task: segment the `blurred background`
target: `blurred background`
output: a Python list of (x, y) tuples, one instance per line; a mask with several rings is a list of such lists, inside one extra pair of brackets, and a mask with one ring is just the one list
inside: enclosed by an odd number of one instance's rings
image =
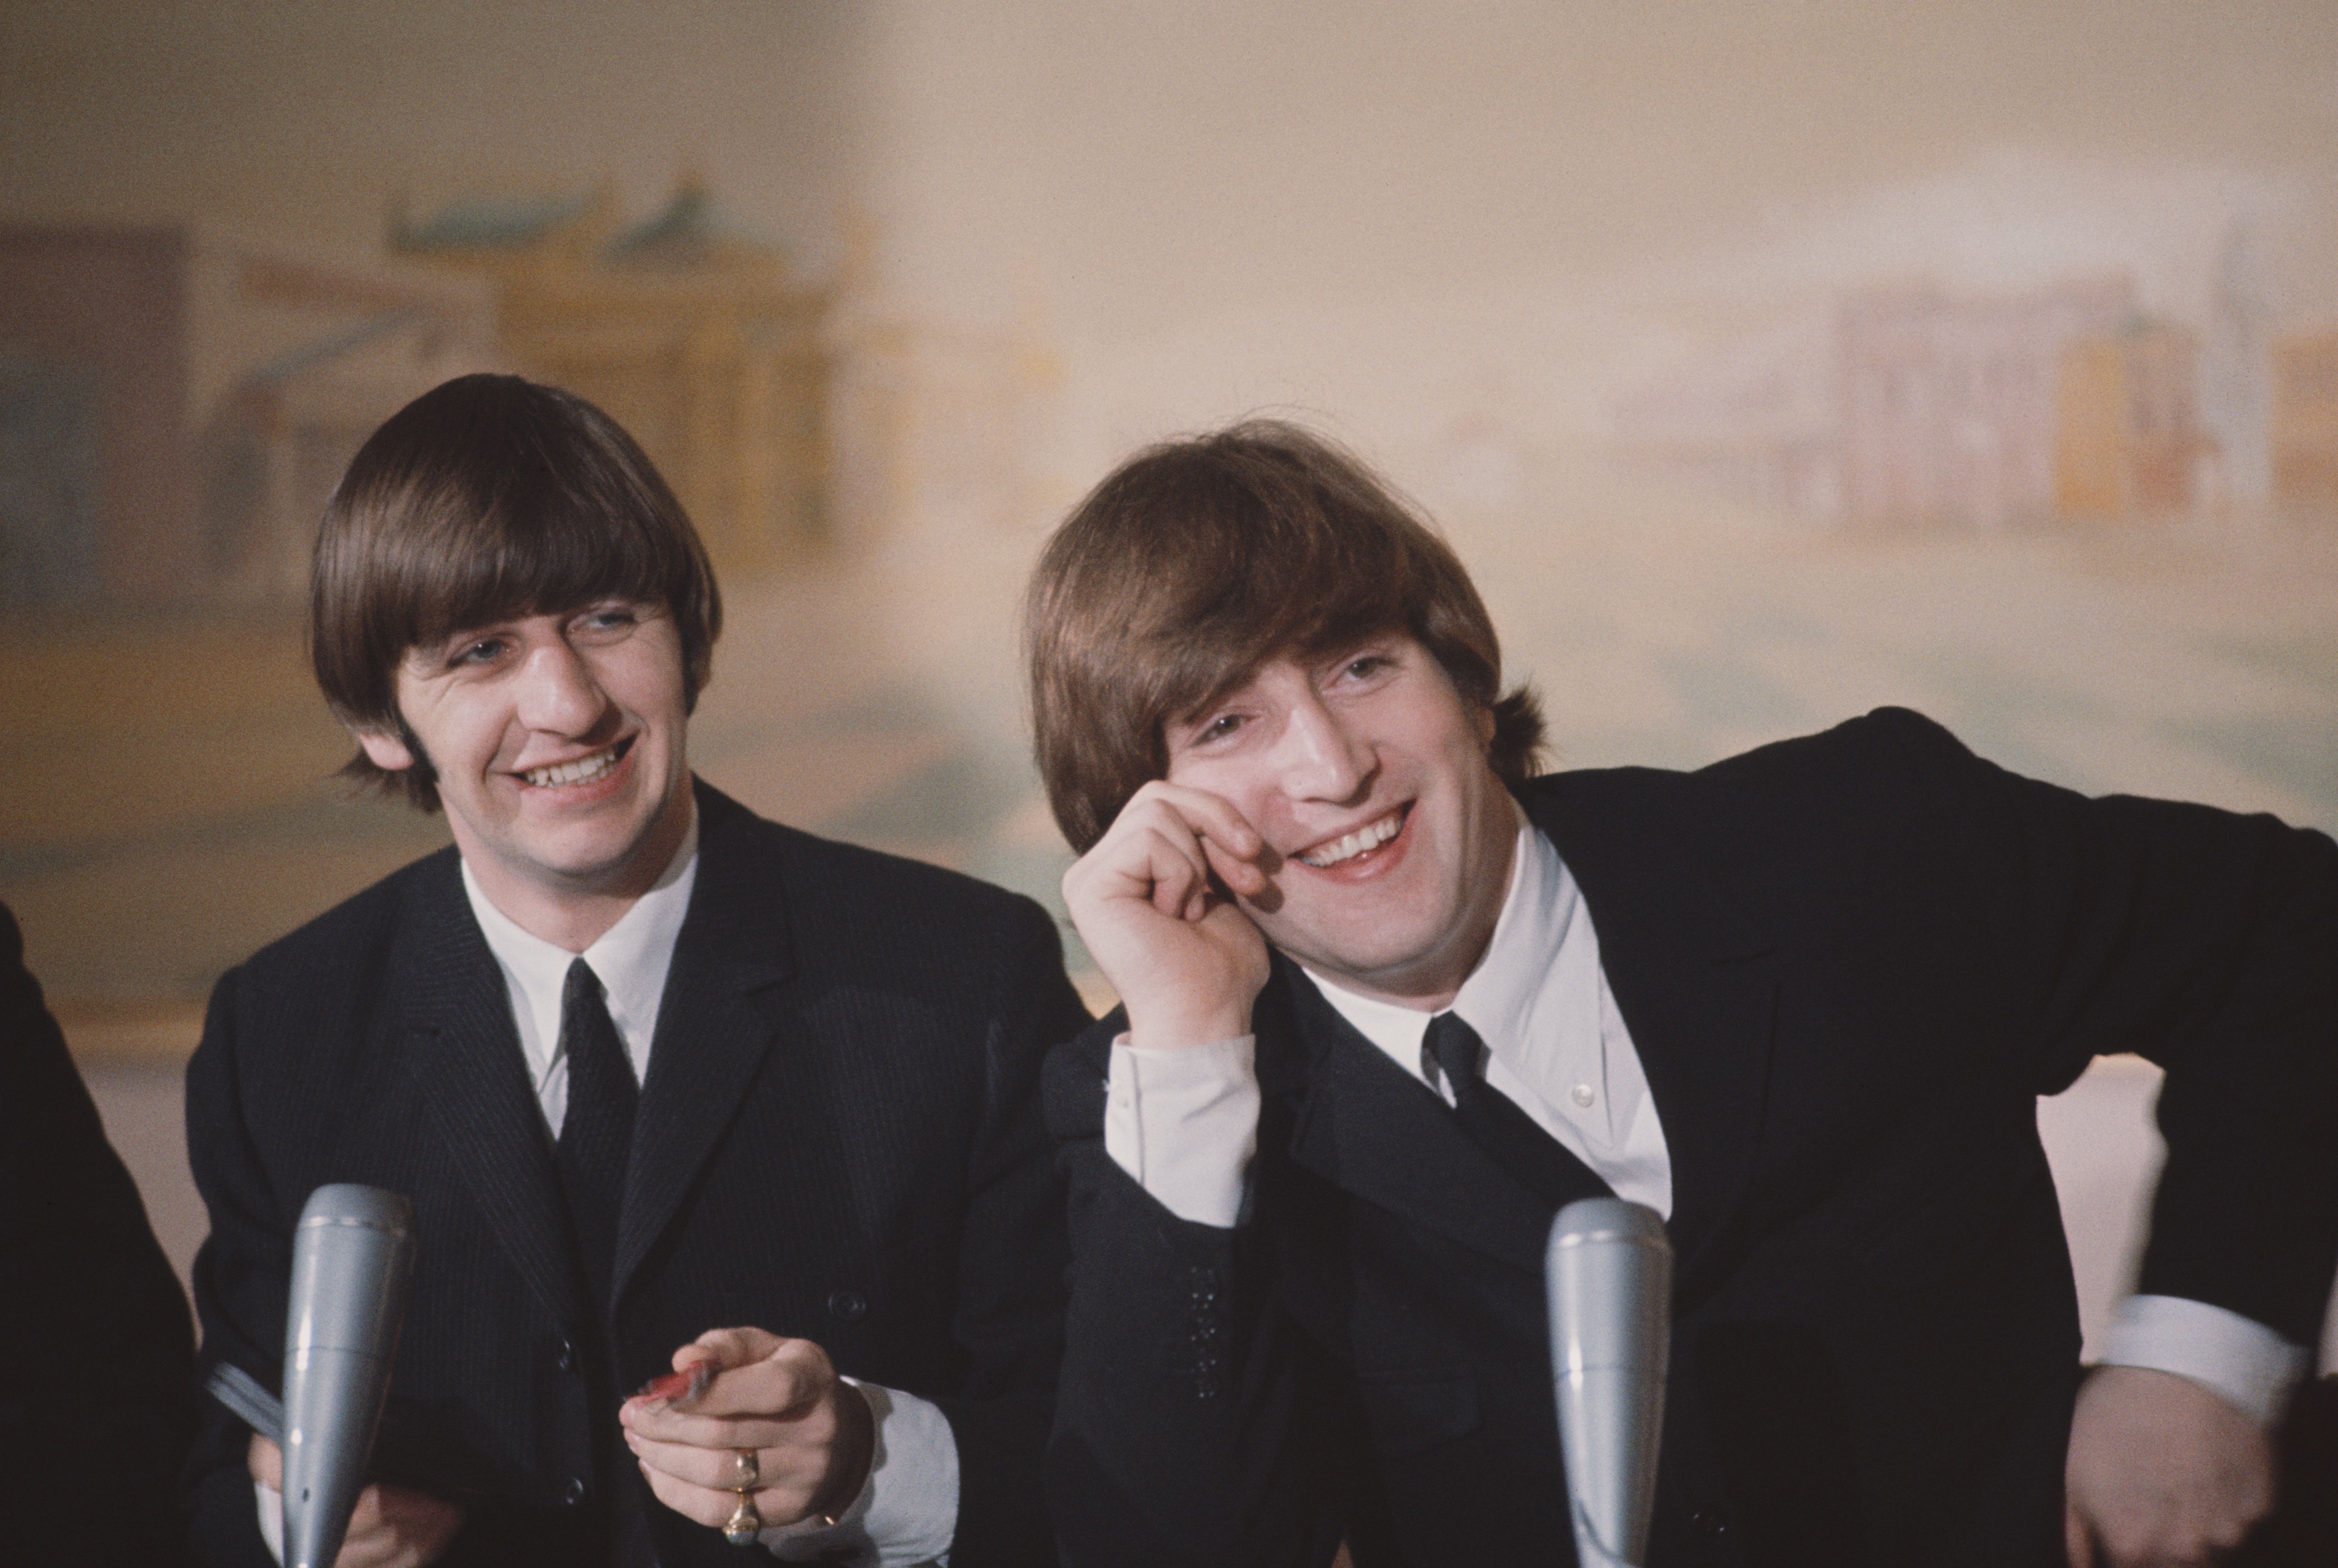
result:
[[(305, 674), (299, 608), (314, 518), (355, 446), (403, 401), (455, 373), (511, 368), (584, 392), (643, 438), (706, 534), (732, 613), (692, 743), (704, 776), (771, 816), (997, 878), (1050, 902), (1067, 855), (1036, 794), (1014, 665), (1016, 594), (1039, 541), (1084, 488), (1139, 444), (1255, 412), (1302, 418), (1356, 446), (1439, 518), (1488, 594), (1515, 671), (1543, 691), (1564, 765), (1693, 765), (1891, 701), (1920, 707), (2006, 765), (2087, 790), (2173, 794), (2338, 828), (2338, 11), (2317, 0), (1857, 6), (1743, 3), (925, 5), (793, 0), (344, 1), (15, 0), (0, 20), (0, 889), (181, 1269), (202, 1234), (178, 1124), (178, 1073), (216, 975), (258, 946), (445, 839), (438, 821), (343, 794), (329, 779), (348, 750)], [(2130, 1268), (2156, 1075), (2128, 1059), (2043, 1107), (2093, 1333)]]

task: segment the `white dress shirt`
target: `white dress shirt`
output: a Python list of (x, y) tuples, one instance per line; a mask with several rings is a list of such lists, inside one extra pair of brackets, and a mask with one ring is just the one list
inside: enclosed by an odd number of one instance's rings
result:
[[(1487, 1044), (1486, 1078), (1625, 1198), (1670, 1216), (1673, 1194), (1668, 1147), (1644, 1069), (1604, 975), (1591, 911), (1550, 840), (1521, 820), (1505, 901), (1486, 954), (1461, 986), (1451, 1006)], [(1124, 1034), (1112, 1047), (1104, 1141), (1109, 1155), (1180, 1219), (1223, 1227), (1236, 1221), (1255, 1144), (1259, 1100), (1252, 1035), (1195, 1048), (1135, 1048)], [(2122, 1304), (2101, 1359), (2189, 1376), (2268, 1424), (2307, 1365), (2308, 1352), (2251, 1319), (2205, 1303), (2171, 1297), (2136, 1296)], [(1454, 1095), (1423, 1044), (1431, 1014), (1360, 995), (1310, 970), (1309, 976), (1336, 1010), (1399, 1066), (1451, 1103)]]
[[(569, 1066), (559, 1046), (562, 995), (568, 966), (581, 956), (603, 985), (606, 1006), (639, 1081), (645, 1082), (663, 992), (698, 868), (696, 820), (658, 882), (579, 956), (524, 930), (487, 899), (466, 861), (461, 878), (472, 911), (504, 975), (523, 1054), (548, 1128), (555, 1139), (565, 1119)], [(959, 1467), (954, 1436), (939, 1407), (918, 1396), (849, 1379), (866, 1399), (874, 1418), (875, 1442), (869, 1481), (830, 1529), (802, 1523), (763, 1530), (758, 1543), (783, 1561), (821, 1560), (842, 1550), (842, 1561), (874, 1562), (887, 1568), (948, 1563), (958, 1504)], [(261, 1532), (281, 1562), (280, 1499), (274, 1490), (261, 1489)]]

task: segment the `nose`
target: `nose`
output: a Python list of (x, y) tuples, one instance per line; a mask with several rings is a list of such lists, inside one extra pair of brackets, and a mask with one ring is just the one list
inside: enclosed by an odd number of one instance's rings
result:
[(1277, 760), (1283, 791), (1292, 799), (1338, 803), (1351, 801), (1368, 791), (1376, 766), (1370, 742), (1353, 731), (1347, 721), (1311, 693), (1291, 708), (1279, 740)]
[(599, 722), (609, 702), (584, 656), (563, 637), (554, 636), (539, 640), (529, 648), (517, 672), (516, 718), (528, 730), (582, 739)]

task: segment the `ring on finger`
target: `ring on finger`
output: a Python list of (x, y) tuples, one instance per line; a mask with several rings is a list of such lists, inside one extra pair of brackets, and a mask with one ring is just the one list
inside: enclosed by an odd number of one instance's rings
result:
[(724, 1489), (742, 1493), (752, 1492), (759, 1483), (760, 1475), (758, 1451), (752, 1448), (741, 1448), (731, 1452), (732, 1470), (731, 1476), (724, 1484)]
[(762, 1528), (762, 1521), (750, 1493), (744, 1490), (738, 1492), (736, 1507), (722, 1528), (726, 1541), (735, 1546), (747, 1546), (755, 1543)]

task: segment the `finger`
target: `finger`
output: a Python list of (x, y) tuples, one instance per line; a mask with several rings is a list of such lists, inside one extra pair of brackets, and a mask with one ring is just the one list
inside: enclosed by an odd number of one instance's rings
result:
[(761, 1450), (789, 1446), (797, 1440), (793, 1435), (801, 1423), (764, 1416), (718, 1417), (675, 1410), (621, 1411), (622, 1430), (653, 1443), (669, 1444), (721, 1455), (745, 1449)]
[(1191, 834), (1213, 843), (1235, 860), (1247, 861), (1256, 859), (1265, 848), (1262, 835), (1229, 800), (1212, 792), (1157, 780), (1146, 785), (1131, 802), (1134, 808), (1140, 801), (1167, 809)]
[(737, 1327), (709, 1329), (675, 1351), (672, 1361), (676, 1370), (683, 1370), (711, 1355), (722, 1370), (742, 1367), (767, 1358), (786, 1340), (756, 1327)]
[[(700, 1408), (714, 1379), (723, 1369), (751, 1365), (780, 1342), (778, 1338), (755, 1328), (712, 1329), (676, 1349), (670, 1359), (675, 1374), (652, 1380), (621, 1405), (621, 1420), (630, 1412), (642, 1412), (676, 1407)], [(681, 1379), (683, 1374), (693, 1374), (686, 1382)]]
[(639, 1460), (672, 1478), (712, 1491), (731, 1491), (739, 1476), (737, 1455), (743, 1452), (755, 1455), (754, 1483), (760, 1485), (785, 1478), (792, 1456), (782, 1447), (752, 1447), (742, 1444), (737, 1448), (716, 1449), (694, 1445), (661, 1441), (630, 1430), (624, 1435), (630, 1449)]
[(1199, 842), (1174, 823), (1150, 825), (1123, 838), (1097, 870), (1109, 882), (1098, 890), (1115, 897), (1145, 900), (1164, 916), (1180, 918), (1189, 902), (1207, 888), (1208, 870)]
[(335, 1562), (335, 1568), (385, 1568), (398, 1559), (403, 1544), (398, 1534), (386, 1524), (381, 1486), (368, 1485), (361, 1489), (344, 1534), (342, 1548)]
[(754, 1485), (811, 1487), (826, 1474), (834, 1430), (832, 1422), (817, 1430), (803, 1426), (785, 1431), (771, 1445), (717, 1448), (663, 1441), (629, 1431), (625, 1439), (636, 1457), (673, 1478), (713, 1491), (733, 1491), (740, 1474), (736, 1455), (742, 1451), (755, 1454)]
[[(418, 1568), (440, 1557), (465, 1519), (462, 1508), (429, 1494), (385, 1484), (378, 1489), (383, 1550), (378, 1568)], [(359, 1568), (345, 1555), (337, 1561), (336, 1568)]]
[[(710, 1528), (721, 1528), (731, 1519), (739, 1501), (737, 1493), (698, 1486), (643, 1464), (640, 1470), (660, 1503), (678, 1514)], [(811, 1493), (806, 1485), (784, 1485), (759, 1489), (752, 1494), (759, 1515), (767, 1525), (784, 1525), (802, 1517), (808, 1512)]]
[(727, 1522), (737, 1504), (736, 1494), (727, 1492), (717, 1492), (675, 1478), (643, 1462), (639, 1468), (661, 1504), (703, 1526), (719, 1529)]
[(2065, 1504), (2065, 1542), (2069, 1568), (2094, 1568), (2094, 1554), (2088, 1527), (2076, 1504)]
[(763, 1359), (719, 1374), (699, 1399), (687, 1406), (636, 1399), (627, 1402), (619, 1411), (622, 1426), (654, 1440), (721, 1449), (768, 1446), (789, 1440), (790, 1429), (830, 1406), (836, 1379), (832, 1366), (816, 1343), (768, 1338), (775, 1348)]
[(277, 1444), (254, 1432), (247, 1446), (247, 1470), (255, 1482), (275, 1491), (281, 1492), (281, 1453)]
[(1191, 920), (1198, 918), (1210, 891), (1208, 868), (1199, 841), (1186, 837), (1155, 833), (1151, 839), (1151, 901), (1160, 912), (1174, 918)]
[(742, 1365), (735, 1364), (717, 1377), (692, 1412), (705, 1416), (740, 1416), (787, 1420), (805, 1415), (827, 1395), (834, 1381), (834, 1370), (826, 1354), (814, 1341), (782, 1338), (750, 1329), (763, 1348), (761, 1356)]
[(1270, 877), (1257, 858), (1242, 858), (1230, 855), (1212, 840), (1204, 839), (1203, 848), (1210, 868), (1225, 887), (1235, 893), (1246, 897), (1253, 897), (1264, 891), (1270, 884)]

